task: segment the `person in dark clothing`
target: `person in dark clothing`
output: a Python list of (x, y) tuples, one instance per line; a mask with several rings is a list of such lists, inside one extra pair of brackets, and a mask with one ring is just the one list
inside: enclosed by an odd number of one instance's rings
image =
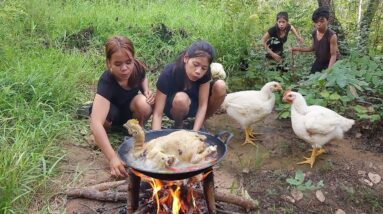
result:
[(301, 45), (304, 41), (295, 28), (290, 24), (289, 25), (288, 13), (286, 12), (279, 12), (277, 15), (276, 20), (276, 24), (267, 31), (262, 38), (263, 44), (267, 52), (266, 56), (267, 58), (272, 59), (278, 62), (280, 62), (283, 58), (283, 46), (284, 44), (287, 40), (290, 30), (292, 31), (298, 40)]
[(156, 101), (155, 107), (153, 113), (152, 129), (155, 130), (161, 129), (162, 121), (162, 115), (164, 112), (167, 116), (175, 121), (175, 128), (183, 128), (183, 120), (189, 117), (195, 117), (195, 121), (192, 129), (198, 132), (203, 125), (206, 118), (213, 115), (216, 110), (220, 107), (226, 95), (226, 83), (222, 80), (211, 82), (212, 75), (210, 66), (213, 61), (215, 53), (213, 47), (208, 43), (204, 41), (195, 42), (179, 55), (177, 59), (174, 63), (167, 65), (161, 73), (157, 82)]
[(97, 90), (91, 110), (90, 119), (90, 125), (95, 143), (98, 146), (109, 161), (110, 168), (112, 176), (125, 177), (127, 174), (123, 163), (119, 158), (117, 154), (112, 147), (109, 141), (106, 130), (113, 126), (120, 126), (125, 123), (128, 119), (136, 118), (142, 127), (145, 121), (149, 118), (152, 112), (152, 105), (154, 105), (154, 97), (148, 86), (148, 81), (145, 77), (145, 68), (144, 64), (134, 58), (134, 48), (133, 44), (127, 37), (121, 36), (114, 36), (109, 38), (105, 46), (107, 70), (101, 76), (98, 82)]
[(324, 7), (320, 7), (314, 11), (312, 16), (312, 20), (315, 24), (315, 29), (312, 33), (312, 38), (313, 38), (311, 47), (301, 48), (292, 48), (293, 53), (296, 52), (313, 52), (314, 50), (315, 56), (315, 60), (312, 66), (311, 71), (312, 73), (319, 72), (325, 69), (330, 68), (334, 65), (339, 56), (336, 33), (332, 30), (328, 28), (329, 10)]

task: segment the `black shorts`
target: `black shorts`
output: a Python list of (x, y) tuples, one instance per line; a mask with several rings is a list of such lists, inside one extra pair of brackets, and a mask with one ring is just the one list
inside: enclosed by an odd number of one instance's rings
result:
[[(198, 109), (198, 105), (199, 103), (198, 98), (191, 98), (189, 95), (189, 99), (191, 100), (191, 103), (189, 107), (189, 111), (187, 115), (184, 119), (188, 118), (189, 117), (195, 117)], [(174, 98), (175, 94), (169, 96), (167, 96), (165, 105), (164, 110), (165, 115), (171, 119), (173, 119), (171, 115), (171, 111), (172, 105)], [(215, 82), (216, 81), (212, 81), (210, 82), (209, 93), (209, 99), (212, 93), (212, 88)]]
[(323, 70), (327, 69), (328, 67), (329, 62), (320, 63), (320, 62), (315, 60), (315, 61), (312, 65), (311, 69), (311, 73), (320, 72)]
[[(128, 106), (126, 109), (121, 109), (111, 103), (110, 102), (110, 107), (106, 120), (111, 123), (112, 123), (112, 126), (121, 126), (125, 123), (130, 119), (132, 119), (133, 114)], [(90, 106), (89, 113), (90, 115), (92, 111), (92, 106)]]

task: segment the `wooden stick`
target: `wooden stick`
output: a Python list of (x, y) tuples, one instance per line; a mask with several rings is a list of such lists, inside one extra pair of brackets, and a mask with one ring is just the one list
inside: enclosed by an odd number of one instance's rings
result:
[(123, 184), (127, 183), (127, 181), (125, 180), (119, 180), (121, 181), (117, 181), (107, 182), (101, 183), (87, 187), (88, 188), (93, 189), (91, 188), (96, 189), (98, 189), (96, 190), (102, 191), (117, 187)]
[[(250, 200), (242, 197), (230, 194), (218, 192), (215, 192), (215, 199), (218, 201), (236, 205), (244, 208), (248, 210), (250, 210), (258, 208), (258, 206), (255, 201)], [(128, 191), (128, 189), (126, 185), (122, 185), (122, 186), (118, 188), (118, 191)], [(204, 194), (201, 190), (195, 190), (194, 192), (201, 196), (205, 195)]]
[[(80, 189), (71, 189), (66, 192), (68, 197), (79, 198), (86, 198), (95, 200), (104, 201), (126, 202), (129, 193), (123, 192), (101, 192), (95, 189), (85, 188)], [(245, 208), (247, 210), (251, 210), (259, 208), (255, 201), (243, 198), (235, 195), (218, 192), (216, 190), (215, 195), (215, 200), (227, 203), (232, 204)], [(203, 192), (200, 190), (193, 191), (200, 196), (204, 196)], [(127, 190), (126, 186), (122, 186)]]
[(245, 214), (243, 213), (233, 212), (231, 211), (220, 209), (217, 208), (217, 213), (220, 214)]
[[(257, 203), (255, 201), (243, 198), (235, 195), (218, 192), (216, 190), (215, 195), (216, 202), (217, 201), (219, 201), (227, 203), (236, 205), (244, 208), (248, 211), (249, 210), (257, 209), (258, 207)], [(195, 190), (195, 192), (202, 196), (204, 195), (202, 191), (200, 190)]]
[(154, 202), (152, 199), (151, 201), (150, 201), (144, 205), (142, 206), (133, 213), (134, 214), (145, 214), (150, 212), (147, 212), (151, 209)]
[(79, 189), (71, 189), (66, 192), (66, 193), (68, 197), (79, 198), (86, 198), (100, 201), (115, 202), (126, 202), (128, 195), (128, 193), (114, 192), (106, 191), (108, 192), (101, 192), (95, 189), (87, 188), (83, 188)]

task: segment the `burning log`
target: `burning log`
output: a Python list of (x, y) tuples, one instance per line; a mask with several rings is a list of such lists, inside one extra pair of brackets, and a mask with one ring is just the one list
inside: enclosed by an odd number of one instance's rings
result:
[[(73, 189), (69, 189), (66, 193), (68, 197), (76, 198), (84, 198), (101, 201), (116, 202), (125, 202), (131, 197), (135, 197), (137, 200), (130, 204), (128, 203), (128, 208), (132, 214), (134, 209), (137, 214), (143, 213), (147, 213), (148, 209), (154, 206), (142, 206), (138, 207), (138, 198), (142, 198), (147, 194), (143, 193), (139, 193), (139, 184), (141, 179), (136, 176), (130, 176), (131, 182), (130, 184), (127, 184), (125, 180), (119, 181), (101, 183), (99, 184), (83, 188)], [(216, 197), (210, 200), (215, 200), (214, 203), (209, 203), (214, 206), (216, 201), (224, 202), (230, 204), (236, 205), (245, 208), (247, 211), (257, 209), (258, 205), (256, 201), (248, 199), (238, 196), (215, 191), (214, 186), (210, 185), (205, 185), (204, 187), (205, 191), (193, 189), (195, 194), (202, 198), (206, 195), (212, 194)], [(181, 197), (186, 198), (189, 204), (191, 199), (186, 197), (189, 190), (184, 185), (178, 184), (182, 189), (186, 188), (182, 193)], [(207, 176), (204, 181), (208, 184), (213, 184), (214, 181), (208, 181), (214, 176), (211, 173), (211, 176)], [(150, 200), (152, 201), (147, 202), (147, 205), (154, 204), (154, 200)], [(104, 191), (112, 188), (116, 191)], [(214, 207), (208, 207), (208, 209), (214, 210)], [(132, 188), (138, 188), (134, 191), (132, 191)], [(216, 210), (220, 213), (221, 210)]]

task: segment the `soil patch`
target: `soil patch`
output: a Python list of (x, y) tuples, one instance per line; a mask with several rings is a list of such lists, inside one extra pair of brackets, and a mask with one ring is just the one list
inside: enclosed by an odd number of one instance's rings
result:
[[(264, 122), (257, 124), (253, 127), (256, 132), (263, 133), (258, 136), (257, 145), (241, 145), (244, 139), (244, 134), (239, 125), (225, 114), (219, 114), (208, 120), (205, 127), (209, 132), (216, 134), (220, 131), (227, 130), (236, 135), (228, 147), (228, 151), (224, 160), (214, 168), (215, 181), (216, 187), (219, 191), (228, 192), (246, 197), (250, 197), (259, 202), (260, 213), (335, 213), (339, 208), (348, 213), (383, 213), (383, 182), (369, 186), (363, 179), (368, 180), (368, 173), (374, 173), (383, 176), (383, 156), (379, 153), (368, 152), (368, 146), (362, 142), (363, 137), (355, 138), (355, 131), (349, 132), (344, 139), (326, 145), (327, 154), (319, 156), (313, 168), (306, 165), (297, 165), (296, 163), (303, 160), (303, 157), (309, 155), (310, 146), (296, 137), (291, 128), (291, 120), (277, 120), (275, 114), (270, 115)], [(67, 156), (60, 168), (66, 178), (62, 182), (70, 183), (64, 188), (77, 187), (83, 187), (95, 184), (114, 180), (109, 174), (108, 164), (101, 152), (85, 143), (81, 145), (66, 144)], [(125, 213), (124, 203), (109, 203), (99, 202), (82, 199), (66, 199), (66, 213)], [(304, 182), (311, 181), (310, 187), (323, 183), (319, 188), (302, 190), (303, 196), (301, 200), (292, 202), (289, 198), (293, 189), (298, 187), (287, 182), (287, 178), (294, 178), (298, 171), (302, 171), (304, 175)], [(325, 195), (325, 201), (321, 202), (315, 197), (318, 189)], [(238, 208), (231, 211), (247, 213), (243, 210)], [(120, 138), (122, 143), (123, 136), (121, 134)]]

